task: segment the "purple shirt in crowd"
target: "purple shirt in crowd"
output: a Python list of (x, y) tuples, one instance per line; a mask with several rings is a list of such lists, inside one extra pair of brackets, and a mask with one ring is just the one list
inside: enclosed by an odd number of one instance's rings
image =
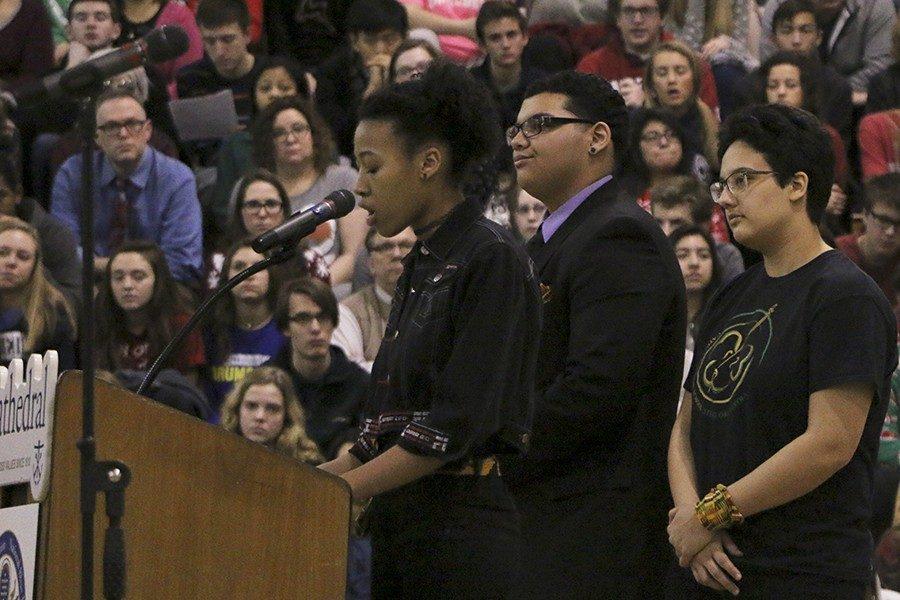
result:
[(579, 192), (563, 204), (555, 211), (549, 214), (543, 222), (540, 229), (545, 243), (547, 243), (552, 236), (573, 212), (593, 193), (612, 179), (612, 175), (608, 175), (591, 184)]

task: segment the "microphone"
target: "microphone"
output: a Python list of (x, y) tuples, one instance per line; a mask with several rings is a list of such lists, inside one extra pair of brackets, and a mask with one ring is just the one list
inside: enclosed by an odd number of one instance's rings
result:
[(297, 241), (313, 232), (322, 223), (345, 216), (354, 208), (356, 203), (354, 195), (349, 190), (336, 190), (328, 195), (323, 201), (307, 209), (293, 214), (281, 224), (257, 237), (251, 244), (252, 249), (257, 253), (262, 254), (275, 246), (284, 245)]
[(70, 69), (49, 75), (38, 81), (29, 83), (13, 93), (16, 104), (25, 104), (46, 96), (66, 95), (76, 97), (89, 95), (102, 82), (116, 75), (148, 63), (164, 62), (175, 58), (187, 51), (189, 44), (188, 36), (182, 28), (172, 25), (167, 25), (159, 29), (155, 29), (142, 38), (128, 43), (113, 51), (82, 63)]

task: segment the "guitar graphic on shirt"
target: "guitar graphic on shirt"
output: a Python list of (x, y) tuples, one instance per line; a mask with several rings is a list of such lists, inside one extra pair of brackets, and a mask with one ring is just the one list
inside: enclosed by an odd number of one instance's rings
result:
[[(757, 348), (751, 341), (751, 335), (766, 323), (769, 329), (767, 339), (771, 337), (771, 316), (776, 308), (777, 304), (765, 311), (754, 321), (742, 321), (730, 326), (712, 341), (704, 355), (701, 370), (697, 378), (697, 388), (704, 399), (713, 404), (728, 404), (742, 385), (757, 352)], [(766, 338), (766, 345), (762, 352), (761, 359), (769, 345)], [(713, 358), (721, 351), (721, 357)], [(746, 317), (746, 313), (737, 317)], [(761, 311), (753, 311), (757, 314)]]

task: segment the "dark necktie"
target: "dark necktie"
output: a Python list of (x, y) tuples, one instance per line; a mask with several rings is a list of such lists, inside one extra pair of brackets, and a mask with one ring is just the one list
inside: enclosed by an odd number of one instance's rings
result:
[(128, 185), (128, 180), (117, 176), (115, 180), (116, 194), (114, 201), (112, 221), (110, 230), (109, 247), (110, 254), (114, 253), (128, 237), (130, 210), (130, 202), (127, 195)]

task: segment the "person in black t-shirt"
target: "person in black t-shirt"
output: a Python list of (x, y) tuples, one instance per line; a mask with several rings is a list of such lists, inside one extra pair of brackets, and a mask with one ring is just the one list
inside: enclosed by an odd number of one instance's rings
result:
[(671, 436), (669, 459), (670, 486), (676, 506), (670, 511), (669, 537), (683, 568), (669, 594), (676, 598), (719, 597), (694, 583), (751, 598), (863, 598), (870, 573), (872, 542), (868, 527), (872, 512), (872, 484), (880, 431), (888, 403), (890, 377), (897, 363), (896, 324), (881, 290), (845, 256), (824, 244), (816, 226), (827, 202), (833, 180), (834, 158), (827, 133), (811, 114), (786, 106), (766, 105), (740, 111), (725, 123), (720, 141), (721, 179), (712, 185), (713, 198), (724, 208), (736, 241), (760, 252), (764, 259), (728, 284), (711, 302), (697, 334), (695, 352), (681, 409)]
[(206, 95), (228, 89), (232, 91), (239, 121), (243, 126), (249, 123), (253, 114), (253, 93), (256, 80), (267, 63), (266, 56), (256, 56), (248, 52), (250, 19), (248, 8), (243, 0), (203, 0), (198, 6), (196, 18), (203, 41), (204, 55), (202, 59), (186, 66), (177, 73), (176, 79), (178, 96), (182, 98)]

